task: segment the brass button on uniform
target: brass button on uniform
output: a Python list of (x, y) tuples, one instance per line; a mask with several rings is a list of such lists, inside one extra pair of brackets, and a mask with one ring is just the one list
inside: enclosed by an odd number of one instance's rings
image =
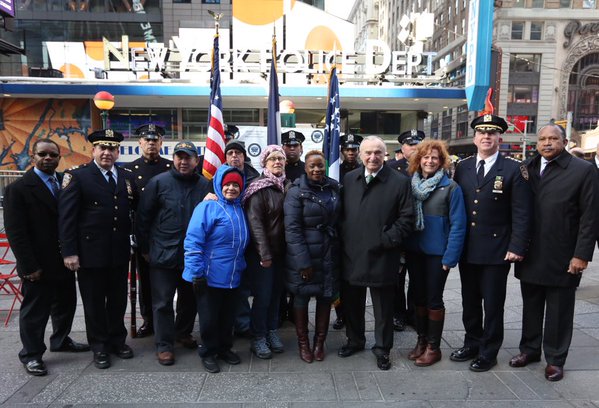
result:
[(477, 212), (475, 211), (472, 212), (473, 215), (477, 215)]
[(118, 210), (118, 206), (114, 206), (115, 210)]
[(474, 202), (476, 204), (478, 204), (478, 200), (475, 199)]
[(494, 232), (493, 237), (497, 237), (497, 233), (496, 235)]
[(475, 227), (473, 226), (476, 226), (476, 224), (477, 223), (473, 222), (472, 221), (471, 226)]

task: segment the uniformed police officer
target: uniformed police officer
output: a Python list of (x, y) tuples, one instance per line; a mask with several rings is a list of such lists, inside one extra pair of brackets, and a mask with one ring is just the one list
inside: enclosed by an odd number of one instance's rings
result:
[(72, 271), (77, 271), (79, 287), (83, 303), (88, 341), (94, 354), (94, 363), (97, 368), (108, 368), (110, 364), (109, 352), (123, 359), (133, 358), (133, 351), (125, 342), (127, 331), (124, 324), (124, 316), (127, 305), (127, 279), (130, 254), (130, 236), (131, 228), (130, 211), (136, 204), (135, 185), (130, 173), (115, 165), (123, 135), (110, 129), (104, 129), (91, 133), (88, 138), (93, 145), (91, 162), (65, 172), (59, 204), (59, 234), (65, 266)]
[(497, 364), (496, 356), (503, 342), (503, 317), (507, 278), (511, 262), (522, 261), (529, 245), (532, 208), (532, 193), (522, 174), (519, 161), (499, 155), (499, 135), (507, 130), (508, 126), (503, 118), (490, 114), (486, 114), (473, 120), (470, 126), (475, 130), (474, 143), (477, 148), (477, 154), (460, 161), (456, 167), (454, 179), (463, 189), (468, 219), (466, 241), (459, 266), (462, 289), (463, 323), (466, 330), (463, 347), (453, 352), (449, 358), (454, 361), (472, 361), (469, 368), (476, 372), (487, 371)]
[(350, 133), (340, 136), (341, 153), (343, 157), (343, 161), (340, 165), (340, 181), (341, 183), (346, 173), (359, 167), (358, 154), (358, 149), (363, 138), (362, 136), (355, 134)]
[(398, 160), (394, 159), (387, 161), (387, 165), (401, 172), (406, 175), (408, 175), (409, 159), (417, 149), (417, 145), (425, 138), (425, 134), (423, 131), (415, 129), (411, 129), (400, 134), (397, 139), (401, 146), (401, 151), (403, 154), (403, 158)]
[[(149, 180), (153, 177), (172, 168), (172, 161), (164, 158), (160, 156), (160, 151), (162, 144), (163, 137), (165, 133), (164, 128), (151, 123), (140, 126), (135, 130), (135, 134), (139, 137), (139, 144), (141, 151), (141, 157), (131, 162), (124, 165), (123, 167), (131, 171), (137, 186), (137, 193), (140, 194), (144, 189)], [(149, 267), (147, 261), (137, 252), (136, 257), (140, 285), (139, 290), (139, 305), (143, 323), (137, 331), (137, 337), (146, 337), (153, 334), (153, 319), (151, 289), (149, 277)]]
[(282, 146), (287, 158), (285, 170), (286, 177), (289, 181), (293, 182), (303, 174), (305, 174), (305, 164), (301, 159), (303, 152), (303, 148), (302, 144), (305, 140), (305, 136), (300, 132), (292, 130), (282, 133)]

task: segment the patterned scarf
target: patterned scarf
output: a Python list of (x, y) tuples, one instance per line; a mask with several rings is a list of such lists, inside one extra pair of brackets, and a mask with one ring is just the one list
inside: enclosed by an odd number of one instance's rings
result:
[(286, 157), (285, 153), (281, 147), (276, 145), (268, 145), (261, 154), (260, 158), (260, 162), (263, 168), (263, 176), (250, 183), (244, 192), (242, 200), (243, 205), (253, 194), (262, 189), (273, 186), (283, 192), (284, 192), (284, 186), (286, 177), (284, 171), (281, 176), (276, 176), (269, 171), (266, 167), (266, 163), (269, 156), (274, 152), (279, 153)]
[(416, 217), (415, 230), (420, 231), (424, 230), (424, 226), (423, 203), (437, 187), (444, 174), (444, 171), (441, 167), (435, 174), (434, 176), (427, 179), (422, 178), (420, 172), (416, 171), (413, 176), (411, 184), (414, 200), (414, 206), (416, 213)]

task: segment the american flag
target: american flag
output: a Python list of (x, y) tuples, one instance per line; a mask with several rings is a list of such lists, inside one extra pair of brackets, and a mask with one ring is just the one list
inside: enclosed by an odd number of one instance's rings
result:
[(224, 150), (225, 146), (224, 125), (222, 110), (222, 103), (220, 85), (219, 54), (219, 34), (215, 34), (212, 57), (210, 105), (208, 121), (208, 130), (202, 172), (206, 178), (212, 179), (218, 167), (225, 162)]
[(267, 145), (279, 145), (281, 130), (281, 120), (279, 102), (279, 93), (278, 80), (276, 66), (276, 35), (273, 35), (272, 44), (272, 54), (269, 87), (268, 111), (267, 134)]
[(335, 66), (331, 71), (329, 82), (329, 93), (326, 118), (326, 124), (323, 150), (327, 163), (327, 175), (335, 180), (339, 181), (340, 151), (340, 109), (339, 84)]

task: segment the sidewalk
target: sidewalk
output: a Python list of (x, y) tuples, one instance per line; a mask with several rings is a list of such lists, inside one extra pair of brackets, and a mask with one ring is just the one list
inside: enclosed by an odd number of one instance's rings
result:
[[(508, 360), (518, 352), (522, 304), (518, 281), (512, 275), (509, 280), (505, 312), (505, 341), (498, 357), (499, 364), (487, 373), (475, 373), (468, 370), (468, 364), (449, 361), (450, 350), (462, 346), (461, 302), (458, 270), (451, 270), (445, 293), (447, 316), (442, 344), (443, 358), (441, 362), (429, 368), (417, 368), (405, 357), (417, 340), (413, 329), (395, 334), (395, 346), (391, 354), (393, 366), (390, 371), (384, 372), (377, 369), (374, 356), (368, 349), (373, 343), (373, 326), (372, 307), (367, 308), (367, 350), (345, 359), (337, 357), (336, 352), (345, 340), (344, 333), (332, 330), (327, 340), (327, 353), (325, 361), (306, 364), (299, 359), (294, 328), (288, 323), (280, 330), (287, 350), (269, 360), (260, 360), (250, 355), (248, 339), (238, 339), (233, 347), (241, 355), (242, 363), (236, 367), (221, 363), (222, 372), (218, 374), (205, 373), (196, 352), (176, 347), (176, 364), (169, 367), (159, 365), (155, 356), (152, 338), (127, 339), (135, 352), (135, 358), (130, 360), (112, 358), (113, 366), (105, 371), (93, 367), (91, 353), (47, 353), (43, 356), (50, 374), (44, 377), (33, 377), (26, 374), (17, 356), (20, 346), (17, 311), (7, 327), (0, 326), (0, 405), (8, 407), (21, 406), (44, 407), (99, 406), (145, 406), (280, 407), (532, 407), (546, 408), (569, 407), (599, 407), (599, 251), (595, 250), (595, 260), (585, 273), (577, 295), (574, 338), (565, 368), (565, 377), (561, 382), (551, 383), (544, 379), (544, 361), (519, 369), (509, 367)], [(71, 335), (75, 341), (85, 341), (83, 310), (80, 301)], [(0, 295), (0, 309), (7, 309), (6, 295)], [(0, 312), (0, 322), (4, 322), (5, 312)]]

